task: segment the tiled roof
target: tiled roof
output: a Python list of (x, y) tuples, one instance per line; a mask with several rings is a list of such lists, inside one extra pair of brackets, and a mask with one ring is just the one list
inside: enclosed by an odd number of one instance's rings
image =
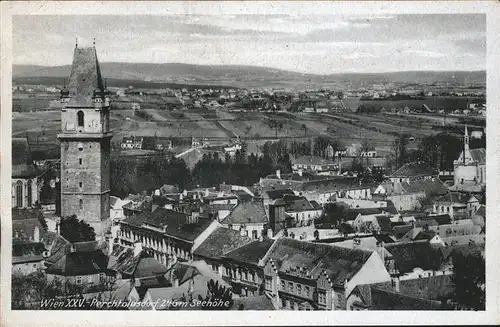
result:
[(52, 265), (46, 270), (47, 274), (51, 274), (67, 276), (71, 276), (95, 274), (107, 271), (107, 266), (108, 258), (100, 249), (95, 251), (85, 252), (70, 252), (65, 255), (54, 264)]
[(298, 212), (315, 210), (314, 208), (305, 197), (297, 197), (289, 198), (285, 197), (286, 206), (285, 209), (288, 212)]
[(415, 241), (417, 242), (387, 244), (386, 248), (393, 256), (395, 260), (395, 265), (400, 273), (412, 272), (414, 268), (420, 268), (424, 270), (438, 270), (442, 262), (442, 256), (439, 250), (426, 241)]
[(219, 259), (222, 255), (250, 242), (252, 240), (247, 236), (241, 236), (239, 231), (231, 229), (219, 227), (209, 235), (207, 239), (194, 251), (194, 255), (201, 256), (206, 258)]
[(300, 267), (306, 269), (312, 278), (317, 278), (324, 270), (335, 285), (343, 285), (346, 279), (349, 280), (358, 272), (373, 253), (372, 251), (357, 249), (352, 249), (323, 244), (308, 242), (287, 238), (283, 238), (276, 241), (277, 243), (270, 252), (269, 256), (277, 265), (280, 272), (285, 273), (291, 268), (293, 269)]
[(376, 216), (376, 219), (379, 226), (380, 226), (381, 232), (388, 232), (386, 233), (392, 232), (391, 223), (390, 217), (381, 215), (382, 216)]
[(96, 89), (103, 90), (104, 87), (95, 47), (86, 47), (82, 48), (75, 48), (72, 66), (68, 84), (67, 87), (71, 98), (69, 104), (71, 106), (93, 106), (93, 93)]
[(371, 291), (371, 299), (370, 310), (406, 310), (410, 311), (421, 310), (443, 310), (442, 304), (438, 301), (425, 299), (414, 297), (407, 293), (390, 291), (374, 287), (370, 287)]
[(470, 198), (471, 197), (466, 194), (464, 194), (460, 192), (448, 192), (448, 193), (442, 196), (435, 200), (435, 202), (446, 203), (455, 203), (466, 204)]
[(294, 195), (294, 192), (290, 189), (280, 189), (278, 190), (270, 190), (265, 192), (269, 198), (269, 199), (274, 200), (283, 198), (286, 195)]
[(443, 225), (450, 224), (451, 222), (451, 218), (448, 214), (444, 214), (442, 215), (436, 215), (424, 217), (420, 218), (419, 221), (423, 221), (424, 222), (428, 220), (433, 220), (439, 225)]
[(33, 163), (30, 148), (28, 142), (26, 138), (12, 138), (12, 174), (11, 174), (13, 178), (31, 178), (40, 175), (40, 173), (36, 166)]
[(404, 165), (395, 172), (389, 177), (394, 178), (402, 178), (411, 177), (432, 176), (437, 175), (436, 171), (428, 164), (424, 162), (411, 162), (413, 163), (408, 163)]
[(162, 275), (167, 272), (167, 268), (155, 259), (144, 249), (139, 255), (134, 256), (134, 250), (130, 248), (126, 248), (115, 244), (112, 255), (110, 257), (108, 267), (111, 270), (119, 272), (127, 276), (132, 276), (136, 278), (141, 278), (152, 277)]
[(233, 300), (233, 306), (230, 310), (239, 310), (239, 306), (243, 306), (243, 310), (276, 310), (271, 300), (265, 295), (252, 296), (239, 298)]
[(223, 221), (222, 224), (263, 224), (268, 222), (268, 220), (264, 206), (262, 201), (252, 201), (250, 202), (243, 202), (239, 203)]
[(479, 148), (475, 149), (470, 149), (470, 153), (472, 158), (474, 162), (482, 164), (482, 163), (486, 163), (486, 149), (482, 148)]
[(363, 185), (359, 185), (359, 183), (356, 183), (356, 178), (352, 177), (339, 177), (335, 178), (331, 178), (322, 180), (309, 181), (293, 187), (292, 188), (299, 190), (297, 191), (324, 192), (342, 190), (346, 190), (364, 188), (369, 188), (372, 186)]
[(189, 241), (193, 241), (210, 225), (211, 221), (207, 219), (199, 219), (197, 223), (185, 223), (188, 221), (187, 217), (184, 213), (162, 208), (158, 208), (152, 212), (142, 212), (122, 220), (122, 222), (137, 227), (141, 227), (145, 224), (161, 228), (165, 228), (165, 234), (169, 235)]
[(234, 260), (240, 262), (258, 265), (259, 262), (265, 255), (274, 242), (274, 240), (270, 239), (265, 239), (261, 241), (258, 240), (248, 243), (230, 252), (227, 253), (222, 257)]

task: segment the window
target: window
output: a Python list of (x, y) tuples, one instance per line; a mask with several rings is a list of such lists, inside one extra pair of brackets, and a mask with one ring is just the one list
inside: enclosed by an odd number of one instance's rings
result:
[(310, 287), (309, 286), (305, 286), (305, 295), (308, 297), (310, 297)]
[(225, 270), (225, 274), (226, 276), (230, 276), (230, 269), (226, 267)]
[(272, 290), (272, 279), (270, 278), (266, 278), (265, 281), (265, 289), (268, 290)]
[(79, 127), (83, 127), (84, 125), (84, 115), (83, 111), (78, 111), (77, 115), (78, 125)]
[(23, 207), (23, 186), (21, 181), (17, 181), (16, 186), (16, 207), (20, 207), (19, 208)]
[(318, 292), (318, 302), (321, 304), (326, 304), (326, 294), (327, 293), (319, 291), (321, 292)]
[(79, 182), (79, 187), (82, 188), (82, 182)]
[(76, 284), (82, 284), (82, 276), (77, 276), (76, 279)]
[(90, 276), (87, 276), (87, 282), (88, 284), (92, 284), (93, 282), (93, 280), (92, 275), (88, 275)]
[(293, 282), (288, 282), (288, 288), (290, 292), (293, 292), (294, 288), (293, 287)]
[(284, 290), (285, 290), (286, 286), (285, 282), (283, 279), (281, 282), (281, 289)]
[(28, 180), (27, 183), (27, 206), (30, 207), (31, 207), (33, 203), (32, 202), (32, 180)]
[(289, 309), (291, 308), (291, 304), (289, 300), (286, 300), (286, 308)]
[(79, 164), (82, 165), (82, 158), (79, 158)]
[(79, 209), (82, 210), (83, 208), (83, 201), (81, 198), (79, 201)]
[(301, 295), (302, 290), (302, 286), (298, 284), (297, 285), (297, 294), (300, 295)]
[(336, 295), (336, 306), (337, 308), (341, 308), (342, 306), (343, 301), (342, 296), (340, 293), (336, 293), (337, 297)]
[(246, 271), (245, 270), (242, 274), (242, 279), (244, 280), (248, 280), (248, 272)]
[(256, 277), (254, 272), (251, 272), (250, 275), (250, 279), (252, 282), (256, 282)]
[(284, 308), (286, 308), (286, 301), (283, 299), (281, 299), (281, 306), (282, 310)]
[(258, 238), (257, 234), (258, 236), (257, 230), (252, 230), (252, 239), (257, 239)]

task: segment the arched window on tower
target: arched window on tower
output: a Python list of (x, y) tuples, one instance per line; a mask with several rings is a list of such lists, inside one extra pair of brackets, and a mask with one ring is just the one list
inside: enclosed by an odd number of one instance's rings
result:
[(79, 127), (83, 127), (84, 125), (84, 115), (83, 111), (78, 111), (77, 116), (78, 121), (78, 125)]
[(32, 198), (32, 180), (28, 180), (27, 183), (27, 206), (30, 207), (33, 205)]
[(81, 198), (79, 201), (79, 208), (80, 210), (83, 209), (83, 201)]
[(23, 207), (23, 185), (21, 181), (17, 181), (16, 186), (16, 207), (21, 208)]

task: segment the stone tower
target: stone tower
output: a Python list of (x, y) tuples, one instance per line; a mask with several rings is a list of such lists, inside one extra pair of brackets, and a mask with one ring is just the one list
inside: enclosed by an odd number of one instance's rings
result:
[(61, 145), (61, 216), (64, 217), (76, 214), (77, 218), (83, 220), (93, 227), (99, 240), (110, 228), (110, 142), (112, 134), (109, 128), (109, 93), (103, 82), (96, 52), (95, 46), (82, 48), (76, 45), (69, 80), (61, 91), (61, 134), (57, 134)]

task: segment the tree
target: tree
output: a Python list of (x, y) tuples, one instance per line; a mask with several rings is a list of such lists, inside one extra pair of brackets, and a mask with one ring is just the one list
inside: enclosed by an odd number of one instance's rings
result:
[(332, 224), (333, 226), (337, 226), (343, 221), (347, 219), (347, 215), (348, 211), (347, 207), (338, 203), (326, 203), (323, 212), (321, 216), (317, 221), (319, 223), (323, 223)]
[(207, 284), (207, 294), (204, 299), (201, 295), (198, 295), (198, 300), (208, 302), (220, 302), (224, 305), (220, 306), (202, 305), (201, 310), (228, 310), (232, 307), (234, 302), (232, 298), (232, 294), (229, 288), (219, 285), (218, 281), (214, 282), (212, 278)]
[(485, 292), (484, 288), (485, 284), (485, 260), (481, 253), (477, 252), (467, 255), (457, 252), (452, 255), (453, 269), (454, 274), (451, 277), (452, 284), (454, 285), (453, 298), (457, 309), (485, 310)]
[(392, 146), (396, 161), (396, 169), (403, 165), (404, 162), (407, 158), (407, 147), (409, 139), (409, 134), (399, 134), (393, 142)]
[(283, 122), (280, 121), (276, 119), (270, 119), (268, 123), (268, 124), (270, 128), (275, 130), (275, 136), (277, 139), (278, 135), (278, 132), (282, 130), (284, 125)]
[(74, 242), (95, 241), (95, 233), (94, 228), (89, 225), (85, 221), (77, 219), (76, 214), (71, 216), (62, 218), (60, 224), (60, 234), (67, 240), (72, 243)]
[(439, 170), (444, 170), (449, 171), (453, 170), (454, 165), (453, 163), (459, 156), (463, 148), (463, 143), (461, 139), (453, 135), (446, 133), (440, 133), (438, 134), (424, 137), (419, 144), (419, 150), (423, 160), (427, 162), (432, 166)]

